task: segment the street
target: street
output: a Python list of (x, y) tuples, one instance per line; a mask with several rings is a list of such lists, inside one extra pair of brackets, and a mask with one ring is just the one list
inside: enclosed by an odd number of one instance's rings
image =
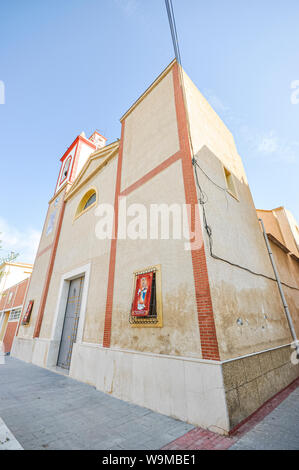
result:
[[(246, 449), (299, 449), (299, 398), (298, 379), (289, 391), (281, 392), (285, 394), (271, 400), (260, 413), (263, 418), (252, 418), (246, 425), (245, 432), (238, 432), (231, 436), (220, 436), (211, 432), (123, 401), (98, 391), (93, 387), (65, 376), (7, 356), (6, 363), (0, 366), (0, 419), (0, 450), (16, 448), (43, 450), (61, 449), (70, 450), (100, 450), (104, 449), (119, 450), (133, 450), (182, 449), (229, 449), (233, 450)], [(1, 431), (6, 427), (9, 440), (1, 439)], [(13, 444), (13, 436), (17, 442)]]

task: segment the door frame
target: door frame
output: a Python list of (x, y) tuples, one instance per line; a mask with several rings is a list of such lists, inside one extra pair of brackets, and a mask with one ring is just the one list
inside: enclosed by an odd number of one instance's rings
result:
[(58, 299), (57, 302), (52, 329), (51, 340), (58, 343), (56, 363), (58, 358), (60, 343), (63, 330), (64, 320), (68, 297), (70, 281), (80, 277), (84, 276), (83, 287), (81, 297), (81, 303), (77, 335), (75, 343), (82, 343), (84, 328), (86, 311), (91, 264), (89, 263), (66, 273), (61, 276)]
[(0, 314), (0, 333), (2, 329), (2, 325), (4, 320), (4, 311), (1, 311)]
[(0, 341), (3, 341), (4, 339), (7, 327), (10, 313), (10, 310), (5, 310), (7, 311), (3, 311), (2, 314), (0, 324)]

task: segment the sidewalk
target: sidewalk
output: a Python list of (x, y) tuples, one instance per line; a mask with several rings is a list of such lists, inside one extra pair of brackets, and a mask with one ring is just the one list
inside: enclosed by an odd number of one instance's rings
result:
[(230, 449), (234, 450), (245, 449), (299, 449), (299, 383), (299, 379), (267, 403), (231, 436), (221, 436), (208, 431), (120, 400), (96, 390), (95, 388), (51, 371), (8, 357), (5, 365), (0, 365), (0, 416), (15, 438), (25, 450), (30, 449), (109, 449), (113, 450), (148, 449), (152, 450), (165, 449), (215, 449), (219, 450)]
[(165, 446), (164, 449), (175, 450), (179, 449), (184, 450), (198, 449), (229, 450), (299, 450), (299, 378), (268, 401), (227, 437), (221, 437), (201, 428), (195, 428), (184, 435)]
[(3, 450), (23, 450), (22, 446), (19, 443), (7, 427), (1, 418), (0, 419), (0, 451)]
[(70, 378), (7, 356), (5, 365), (0, 365), (0, 416), (6, 425), (25, 450), (32, 449), (105, 449), (121, 450), (126, 449), (158, 449), (192, 429), (194, 426), (117, 399), (99, 391), (93, 387)]
[(239, 438), (237, 442), (230, 448), (234, 450), (299, 450), (299, 382), (297, 379), (297, 388), (274, 409), (250, 430)]

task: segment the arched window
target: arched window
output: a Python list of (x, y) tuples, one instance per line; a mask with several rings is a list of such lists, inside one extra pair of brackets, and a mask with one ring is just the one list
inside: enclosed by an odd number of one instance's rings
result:
[(94, 203), (96, 202), (96, 194), (95, 192), (88, 198), (87, 202), (86, 202), (83, 210), (87, 209), (90, 206)]
[(76, 218), (86, 211), (97, 204), (97, 192), (95, 188), (92, 188), (88, 191), (87, 191), (81, 200), (78, 206), (76, 211), (75, 218)]

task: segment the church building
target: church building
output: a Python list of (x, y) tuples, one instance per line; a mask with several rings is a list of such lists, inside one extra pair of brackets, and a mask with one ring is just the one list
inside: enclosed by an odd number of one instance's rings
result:
[[(42, 367), (62, 369), (72, 377), (116, 397), (225, 435), (267, 401), (299, 376), (299, 365), (293, 358), (293, 339), (243, 166), (232, 135), (175, 59), (122, 116), (120, 140), (107, 144), (106, 138), (96, 131), (88, 138), (84, 134), (78, 135), (63, 156), (53, 196), (50, 201), (17, 335), (14, 341), (12, 356)], [(293, 276), (287, 279), (284, 289), (292, 293), (291, 316), (299, 336), (299, 260), (292, 257)], [(161, 221), (168, 208), (170, 235)], [(184, 215), (183, 231), (176, 228), (180, 213)], [(104, 238), (105, 226), (112, 234)]]

